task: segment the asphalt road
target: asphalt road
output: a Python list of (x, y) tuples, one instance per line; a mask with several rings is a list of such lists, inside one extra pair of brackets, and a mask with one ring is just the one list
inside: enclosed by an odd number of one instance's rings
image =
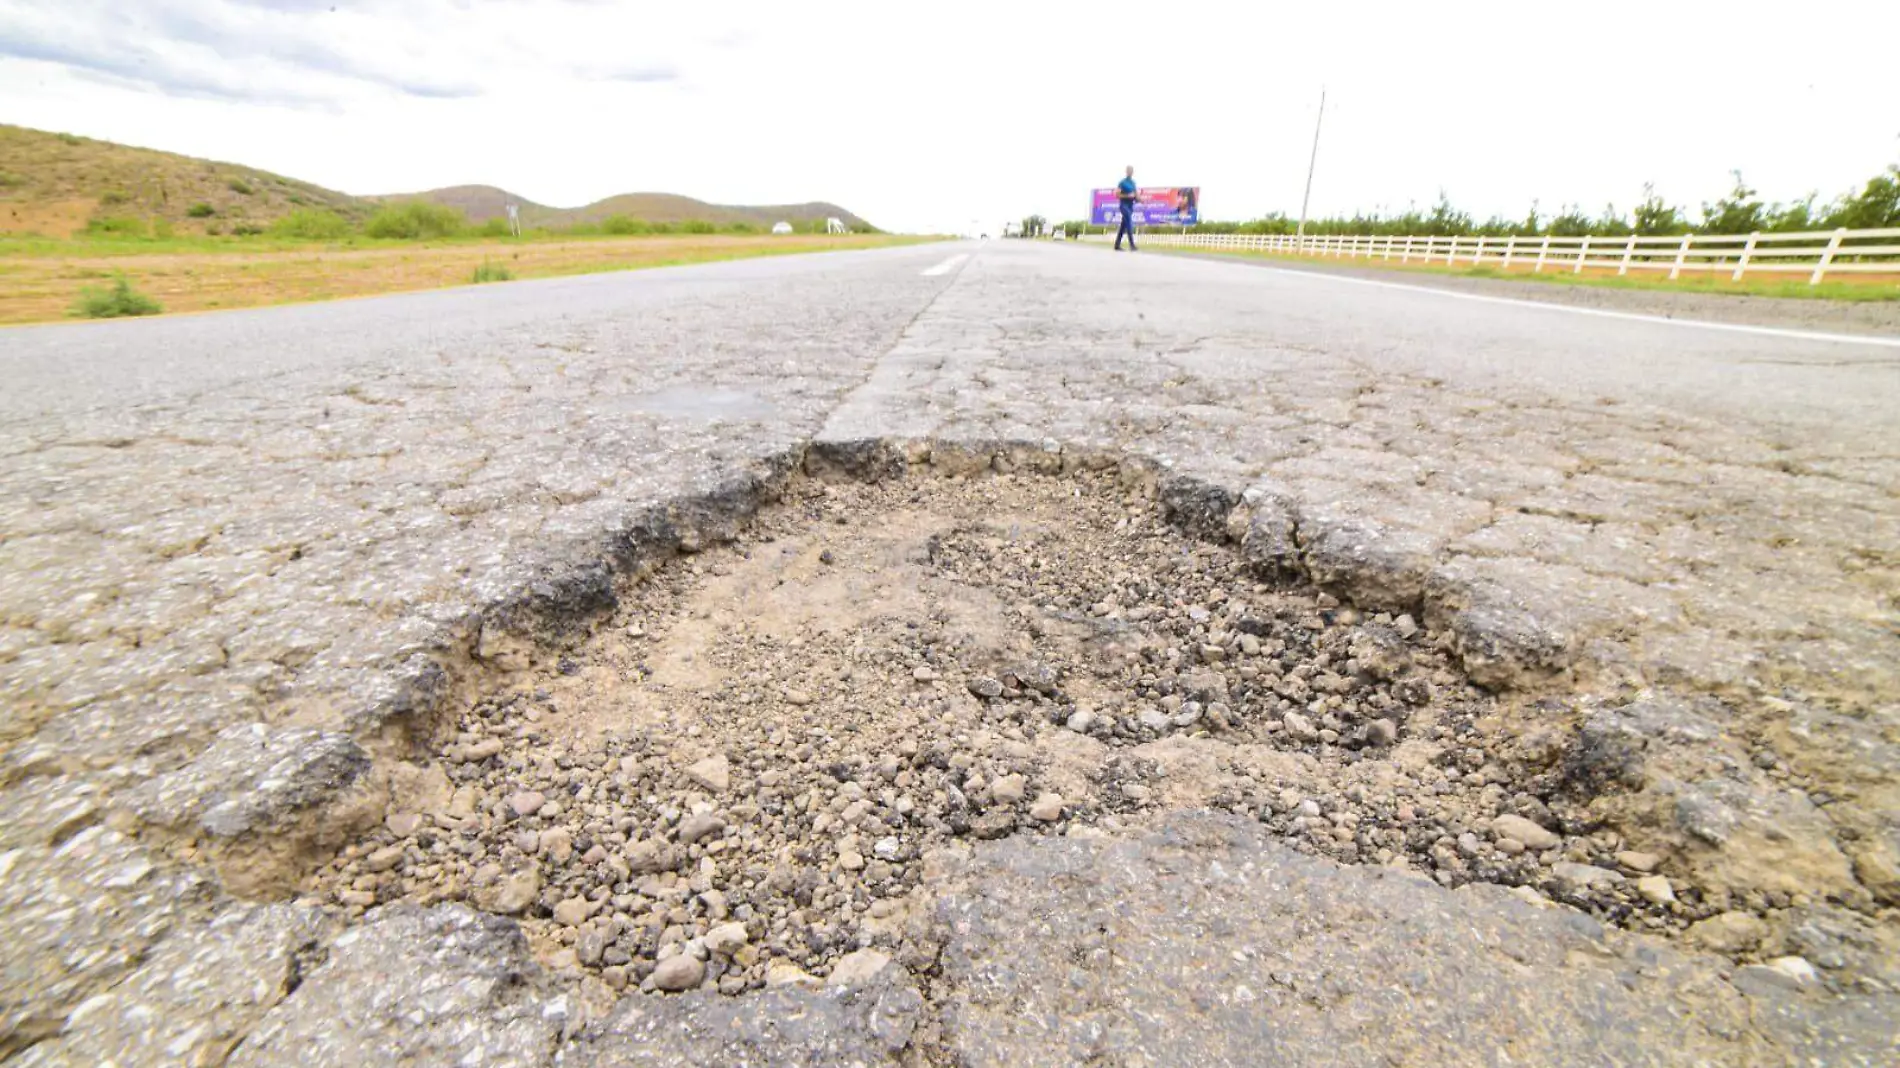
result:
[[(1244, 338), (1309, 353), (1317, 361), (1429, 375), (1477, 385), (1532, 384), (1564, 395), (1666, 403), (1681, 410), (1854, 436), (1900, 428), (1900, 337), (1853, 337), (1809, 330), (1720, 324), (1493, 297), (1340, 274), (1026, 242), (984, 242), (875, 251), (847, 256), (803, 256), (515, 283), (229, 313), (0, 329), (0, 417), (11, 419), (82, 409), (128, 406), (296, 372), (428, 359), (442, 350), (507, 352), (538, 331), (686, 305), (708, 307), (780, 300), (833, 302), (837, 316), (853, 315), (854, 294), (873, 289), (897, 294), (920, 313), (944, 290), (969, 279), (1008, 282), (1012, 304), (1032, 305), (1052, 332), (1074, 327), (1079, 338), (1121, 328), (1131, 337), (1174, 335)], [(955, 255), (970, 257), (941, 273), (925, 274)]]
[[(604, 571), (610, 549), (672, 525), (650, 517), (683, 501), (760, 503), (743, 473), (782, 471), (801, 443), (897, 439), (945, 474), (1105, 456), (1193, 477), (1225, 508), (1244, 492), (1298, 531), (1301, 567), (1362, 603), (1423, 604), (1426, 625), (1489, 658), (1485, 683), (1510, 693), (1571, 669), (1610, 696), (1657, 686), (1779, 704), (1740, 708), (1742, 722), (1801, 715), (1783, 734), (1698, 741), (1736, 800), (1726, 846), (1682, 848), (1686, 875), (1708, 886), (1795, 880), (1818, 901), (1900, 892), (1900, 754), (1900, 403), (1900, 339), (1739, 327), (1525, 302), (1334, 274), (1042, 243), (992, 241), (745, 261), (186, 317), (0, 329), (0, 945), (0, 1051), (40, 1040), (50, 1063), (101, 1063), (111, 1049), (164, 1050), (202, 1007), (164, 1008), (179, 953), (212, 974), (304, 953), (304, 921), (193, 887), (199, 871), (124, 826), (269, 843), (334, 791), (335, 754), (438, 708), (425, 660), (465, 657), (520, 605), (552, 604)], [(1551, 950), (1573, 913), (1512, 912), (1420, 879), (1393, 883), (1381, 920), (1350, 908), (1381, 870), (1274, 863), (1313, 892), (1318, 928), (1345, 933), (1318, 974), (1381, 977), (1415, 964), (1435, 991), (1527, 989), (1546, 999), (1512, 1016), (1432, 1024), (1474, 1058), (1527, 1040), (1527, 1023), (1556, 1014), (1524, 1056), (1541, 1063), (1749, 1061), (1723, 1037), (1749, 1029), (1761, 1062), (1881, 1063), (1889, 1002), (1841, 999), (1862, 1024), (1827, 1024), (1822, 1001), (1774, 987), (1742, 1013), (1731, 961), (1698, 955), (1657, 980), (1671, 989), (1704, 990), (1709, 1055), (1672, 1044), (1676, 1007), (1642, 1027), (1630, 1054), (1587, 1055), (1617, 1025), (1596, 1018), (1600, 989), (1633, 981), (1553, 958), (1528, 980), (1521, 951), (1470, 929), (1478, 919)], [(369, 997), (390, 1027), (404, 1026), (382, 992), (341, 973), (324, 983), (244, 982), (211, 1035), (239, 1035), (284, 1008), (282, 1061), (301, 1055), (291, 1034), (341, 1035), (329, 997)], [(992, 856), (969, 902), (1024, 901), (1011, 882), (1093, 862), (1077, 844)], [(1192, 962), (1202, 936), (1189, 917), (1138, 932), (1118, 959)], [(463, 917), (469, 967), (514, 976), (519, 946)], [(1135, 969), (1110, 1018), (1156, 1003), (1167, 972)], [(971, 928), (1009, 959), (1016, 932), (1054, 920), (1006, 913)], [(1866, 918), (1828, 914), (1845, 974), (1858, 968)], [(385, 924), (411, 929), (408, 970), (445, 948), (429, 923), (391, 914)], [(284, 951), (251, 954), (212, 924), (244, 917)], [(1211, 902), (1230, 898), (1219, 856), (1194, 847)], [(1152, 1038), (1162, 1050), (1199, 1027), (1185, 1009)], [(1055, 959), (1021, 975), (1027, 991), (1059, 987)], [(1359, 1038), (1406, 1059), (1381, 1019)], [(1173, 875), (1179, 842), (1137, 849)], [(1836, 1033), (1868, 1055), (1834, 1056), (1811, 1042)], [(97, 1002), (106, 991), (152, 991), (153, 1004)], [(1205, 1007), (1232, 992), (1189, 987), (1182, 1003)], [(1314, 1051), (1334, 1042), (1324, 1013), (1307, 1036)], [(1109, 878), (1099, 900), (1120, 908), (1131, 892)], [(1027, 1042), (1012, 1009), (993, 1022)], [(1443, 939), (1414, 938), (1411, 916)]]

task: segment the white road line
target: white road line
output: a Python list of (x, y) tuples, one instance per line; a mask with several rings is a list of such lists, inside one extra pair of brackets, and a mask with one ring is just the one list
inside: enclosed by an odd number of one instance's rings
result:
[(968, 254), (957, 254), (951, 256), (942, 262), (921, 272), (922, 276), (931, 277), (943, 275), (951, 271), (968, 258)]
[(1350, 277), (1323, 272), (1273, 267), (1255, 267), (1276, 273), (1332, 282), (1415, 292), (1457, 299), (1616, 319), (1801, 340), (1900, 348), (1900, 337), (1881, 335), (1855, 335), (1676, 318), (1582, 307), (1558, 303), (1474, 294), (1436, 287)]

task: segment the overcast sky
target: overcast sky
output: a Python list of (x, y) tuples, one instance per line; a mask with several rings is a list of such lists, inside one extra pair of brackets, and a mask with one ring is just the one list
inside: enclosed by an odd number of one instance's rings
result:
[(1900, 1), (1829, 2), (1353, 3), (964, 2), (960, 4), (573, 0), (0, 0), (0, 120), (252, 165), (357, 194), (397, 192), (468, 183), (495, 184), (542, 203), (572, 207), (622, 191), (670, 191), (728, 204), (832, 200), (890, 229), (959, 231), (1037, 212), (1058, 220), (1085, 215), (1089, 188), (1114, 182), (1129, 162), (1144, 185), (1202, 185), (1204, 218), (1298, 212), (1319, 88), (1329, 99), (1313, 197), (1314, 214), (1430, 205), (1441, 189), (1473, 214), (1522, 215), (1530, 204), (1628, 207), (1649, 180), (1668, 198), (1692, 207), (1723, 192), (1735, 167), (1772, 200), (1841, 193), (1900, 159)]

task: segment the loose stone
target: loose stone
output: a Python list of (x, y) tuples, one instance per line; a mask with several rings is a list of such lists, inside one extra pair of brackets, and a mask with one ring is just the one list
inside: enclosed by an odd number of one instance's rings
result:
[(1283, 718), (1283, 722), (1286, 732), (1297, 741), (1304, 742), (1311, 742), (1319, 739), (1319, 732), (1310, 719), (1298, 712), (1287, 712)]
[(564, 926), (577, 927), (586, 922), (595, 910), (594, 903), (584, 898), (576, 897), (566, 899), (558, 903), (552, 911), (555, 922)]
[(502, 876), (491, 886), (477, 891), (476, 898), (478, 906), (488, 911), (506, 915), (518, 914), (532, 904), (540, 892), (541, 880), (538, 868), (529, 867), (511, 872)]
[(1552, 865), (1552, 873), (1555, 878), (1575, 886), (1590, 888), (1603, 888), (1613, 886), (1624, 881), (1624, 877), (1618, 873), (1607, 869), (1590, 865), (1568, 862), (1560, 862)]
[(705, 944), (708, 951), (719, 956), (730, 956), (749, 943), (749, 934), (744, 923), (732, 922), (715, 927), (705, 935)]
[(1670, 882), (1665, 876), (1653, 875), (1637, 879), (1634, 884), (1635, 888), (1640, 896), (1653, 905), (1665, 905), (1677, 901)]
[(727, 823), (718, 816), (709, 813), (689, 817), (681, 823), (678, 832), (679, 841), (686, 844), (696, 843), (707, 837), (717, 834), (725, 829)]
[(721, 794), (728, 790), (730, 783), (730, 773), (729, 762), (723, 753), (692, 764), (687, 770), (688, 777), (696, 784), (711, 793)]
[(1030, 809), (1030, 815), (1033, 819), (1046, 823), (1057, 822), (1062, 816), (1065, 802), (1061, 795), (1054, 793), (1044, 793), (1038, 797)]
[(1490, 828), (1498, 837), (1513, 839), (1534, 851), (1541, 851), (1555, 847), (1561, 843), (1561, 838), (1533, 821), (1519, 815), (1503, 815), (1491, 820)]
[(1001, 777), (991, 785), (990, 792), (992, 799), (1001, 804), (1013, 804), (1022, 800), (1026, 793), (1026, 778), (1020, 774), (1012, 774)]
[(842, 988), (860, 985), (869, 980), (893, 961), (888, 954), (874, 949), (860, 949), (841, 957), (833, 967), (826, 986)]
[(1706, 948), (1727, 953), (1741, 953), (1750, 951), (1762, 943), (1768, 934), (1766, 925), (1760, 918), (1748, 913), (1730, 911), (1701, 921), (1690, 927), (1687, 933), (1690, 940)]
[(652, 972), (652, 979), (655, 987), (662, 991), (677, 992), (695, 988), (704, 980), (705, 964), (689, 954), (682, 953), (661, 961)]

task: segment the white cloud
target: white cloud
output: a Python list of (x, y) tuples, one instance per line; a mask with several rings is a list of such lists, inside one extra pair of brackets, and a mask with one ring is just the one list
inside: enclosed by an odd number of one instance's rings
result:
[(1722, 193), (1735, 167), (1772, 199), (1838, 193), (1900, 158), (1900, 95), (1891, 91), (1891, 42), (1900, 38), (1900, 8), (1890, 2), (1804, 4), (1798, 25), (1776, 26), (1729, 4), (1608, 1), (1585, 7), (1492, 3), (1173, 6), (973, 0), (957, 5), (717, 2), (675, 5), (576, 0), (140, 0), (0, 0), (0, 90), (5, 120), (249, 163), (361, 194), (486, 181), (550, 204), (577, 204), (620, 191), (669, 190), (726, 202), (836, 201), (886, 226), (927, 229), (996, 224), (1035, 211), (1058, 219), (1083, 213), (1089, 187), (1110, 182), (1132, 161), (1144, 183), (1201, 185), (1209, 218), (1297, 211), (1319, 85), (1329, 86), (1329, 107), (1313, 199), (1316, 214), (1430, 203), (1441, 189), (1476, 215), (1633, 203), (1645, 181), (1688, 206)]

